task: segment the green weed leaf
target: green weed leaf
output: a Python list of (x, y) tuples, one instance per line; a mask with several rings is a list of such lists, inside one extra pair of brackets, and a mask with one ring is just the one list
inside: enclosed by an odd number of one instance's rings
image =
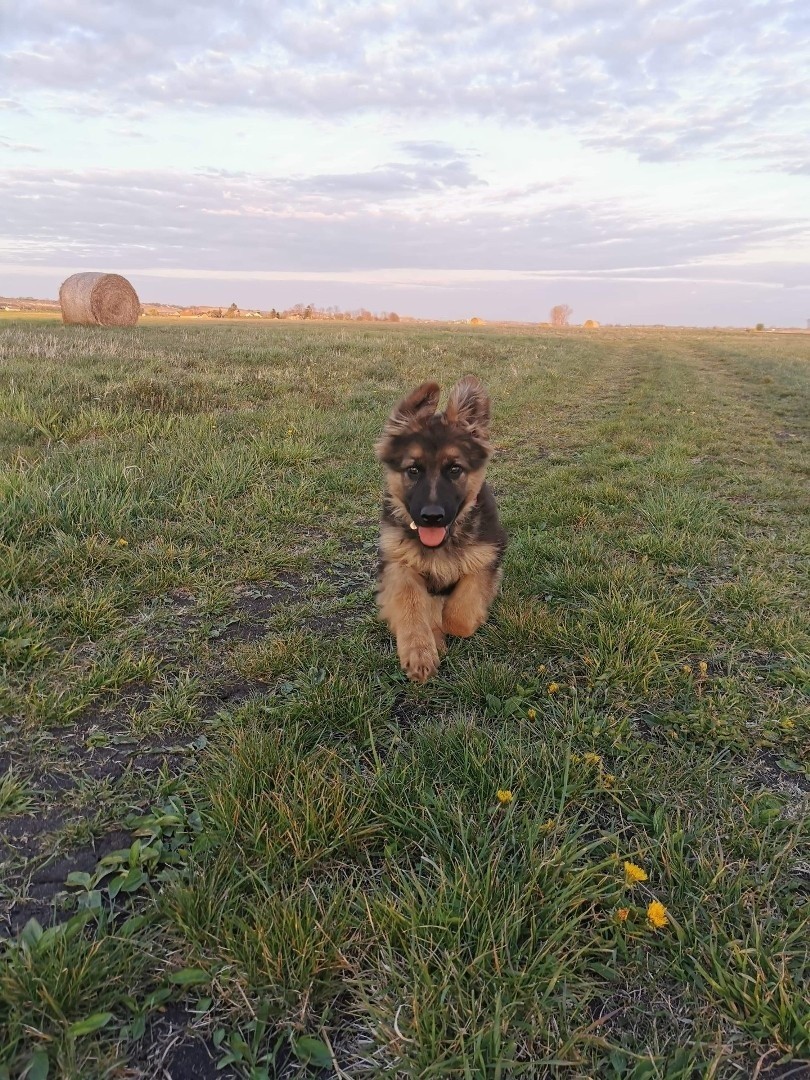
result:
[(108, 1024), (113, 1018), (113, 1014), (109, 1012), (99, 1012), (92, 1015), (83, 1020), (70, 1025), (68, 1029), (68, 1035), (75, 1038), (96, 1032)]
[(332, 1057), (327, 1047), (323, 1041), (315, 1037), (305, 1035), (294, 1042), (294, 1050), (297, 1057), (304, 1064), (327, 1068), (332, 1066)]

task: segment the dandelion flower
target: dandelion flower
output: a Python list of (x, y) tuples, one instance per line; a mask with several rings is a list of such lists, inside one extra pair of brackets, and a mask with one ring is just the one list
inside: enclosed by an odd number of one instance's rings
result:
[(690, 665), (686, 664), (682, 666), (682, 669), (683, 673), (688, 674), (692, 674), (692, 669)]
[(121, 537), (115, 541), (115, 546), (121, 548), (128, 546), (128, 542), (125, 538)]
[(538, 673), (544, 673), (546, 670), (546, 665), (544, 664), (540, 664), (537, 669)]
[(629, 908), (624, 907), (617, 910), (616, 914), (616, 918), (621, 922), (627, 921), (630, 912)]
[(588, 752), (583, 755), (583, 759), (586, 764), (596, 767), (601, 767), (602, 763), (602, 757), (598, 754), (594, 752)]
[(651, 925), (656, 929), (661, 929), (668, 925), (668, 920), (666, 908), (660, 901), (654, 900), (649, 905), (647, 909), (647, 917)]
[(502, 805), (507, 805), (511, 803), (514, 797), (512, 791), (507, 789), (501, 789), (496, 792), (497, 801)]
[(549, 818), (541, 827), (542, 831), (547, 833), (552, 831), (556, 827), (556, 822), (554, 818)]
[(647, 881), (648, 877), (645, 871), (637, 865), (629, 861), (625, 861), (623, 865), (627, 885), (633, 885), (637, 883)]
[(527, 712), (528, 719), (533, 720), (536, 718), (536, 711), (534, 708), (530, 708)]
[(708, 664), (704, 661), (700, 661), (698, 666), (701, 676), (705, 676), (708, 672)]
[(603, 777), (603, 782), (606, 787), (610, 787), (615, 784), (616, 778), (614, 774), (605, 774)]
[(560, 690), (560, 684), (554, 682), (549, 683), (547, 688), (549, 694), (553, 694)]

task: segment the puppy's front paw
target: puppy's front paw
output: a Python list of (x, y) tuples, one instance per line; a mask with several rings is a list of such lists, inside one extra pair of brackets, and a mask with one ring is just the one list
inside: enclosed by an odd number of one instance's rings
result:
[(407, 647), (400, 650), (400, 656), (401, 666), (411, 680), (420, 683), (424, 683), (437, 672), (439, 665), (439, 656), (435, 645), (432, 641), (430, 644), (421, 644)]

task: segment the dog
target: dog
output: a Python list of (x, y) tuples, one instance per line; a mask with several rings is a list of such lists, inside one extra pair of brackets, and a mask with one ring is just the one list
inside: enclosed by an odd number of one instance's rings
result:
[(424, 382), (393, 409), (375, 449), (386, 473), (386, 487), (380, 531), (380, 560), (377, 589), (378, 612), (395, 637), (400, 664), (411, 681), (423, 683), (435, 674), (446, 648), (445, 635), (468, 638), (485, 622), (500, 583), (507, 537), (499, 521), (495, 499), (484, 477), (491, 450), (489, 442), (490, 400), (480, 380), (468, 375), (453, 387), (443, 413), (436, 413), (441, 388), (434, 382)]

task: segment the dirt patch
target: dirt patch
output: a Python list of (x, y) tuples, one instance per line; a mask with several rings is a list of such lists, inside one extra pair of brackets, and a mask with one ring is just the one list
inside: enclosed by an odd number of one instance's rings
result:
[(296, 575), (286, 574), (271, 582), (254, 582), (237, 587), (235, 601), (226, 614), (223, 627), (212, 630), (210, 637), (226, 642), (258, 640), (267, 633), (269, 622), (287, 605), (299, 598), (297, 594), (306, 588), (304, 579)]
[(131, 838), (129, 831), (118, 830), (108, 833), (76, 851), (52, 857), (31, 872), (31, 865), (36, 860), (44, 830), (40, 830), (33, 838), (33, 853), (26, 864), (18, 873), (10, 875), (6, 882), (8, 888), (17, 892), (17, 896), (4, 913), (5, 926), (0, 927), (0, 936), (15, 936), (30, 918), (35, 918), (44, 926), (61, 921), (72, 913), (71, 909), (61, 907), (59, 901), (68, 891), (65, 880), (72, 871), (93, 872), (99, 859), (112, 851), (130, 846)]
[[(248, 643), (260, 640), (270, 632), (272, 621), (292, 603), (315, 601), (319, 595), (326, 603), (369, 589), (375, 581), (377, 569), (376, 543), (365, 542), (345, 547), (340, 558), (323, 565), (309, 578), (287, 572), (270, 581), (245, 583), (235, 589), (235, 599), (209, 637), (227, 643)], [(308, 616), (304, 621), (307, 628), (322, 633), (339, 632), (359, 614), (344, 608), (340, 611)], [(330, 591), (315, 593), (315, 586), (327, 584)]]
[(11, 852), (16, 859), (26, 861), (35, 857), (39, 850), (39, 838), (44, 834), (49, 834), (57, 830), (64, 821), (64, 814), (59, 811), (38, 813), (35, 817), (27, 815), (4, 819), (2, 823), (2, 835), (0, 842), (7, 851)]
[(755, 781), (764, 787), (778, 791), (789, 799), (791, 803), (799, 802), (807, 799), (810, 794), (810, 780), (803, 772), (790, 772), (780, 766), (779, 761), (781, 760), (777, 754), (770, 751), (762, 751), (757, 756), (752, 769), (752, 776)]
[(130, 1060), (130, 1068), (135, 1068), (144, 1080), (214, 1080), (221, 1077), (229, 1080), (237, 1075), (231, 1068), (217, 1069), (217, 1061), (222, 1055), (196, 1026), (198, 1019), (179, 1005), (171, 1005), (150, 1024), (143, 1042), (141, 1054)]
[(237, 679), (226, 684), (210, 694), (203, 700), (199, 708), (200, 718), (203, 722), (210, 721), (220, 710), (237, 708), (252, 698), (268, 692), (270, 688), (269, 684), (250, 680)]

